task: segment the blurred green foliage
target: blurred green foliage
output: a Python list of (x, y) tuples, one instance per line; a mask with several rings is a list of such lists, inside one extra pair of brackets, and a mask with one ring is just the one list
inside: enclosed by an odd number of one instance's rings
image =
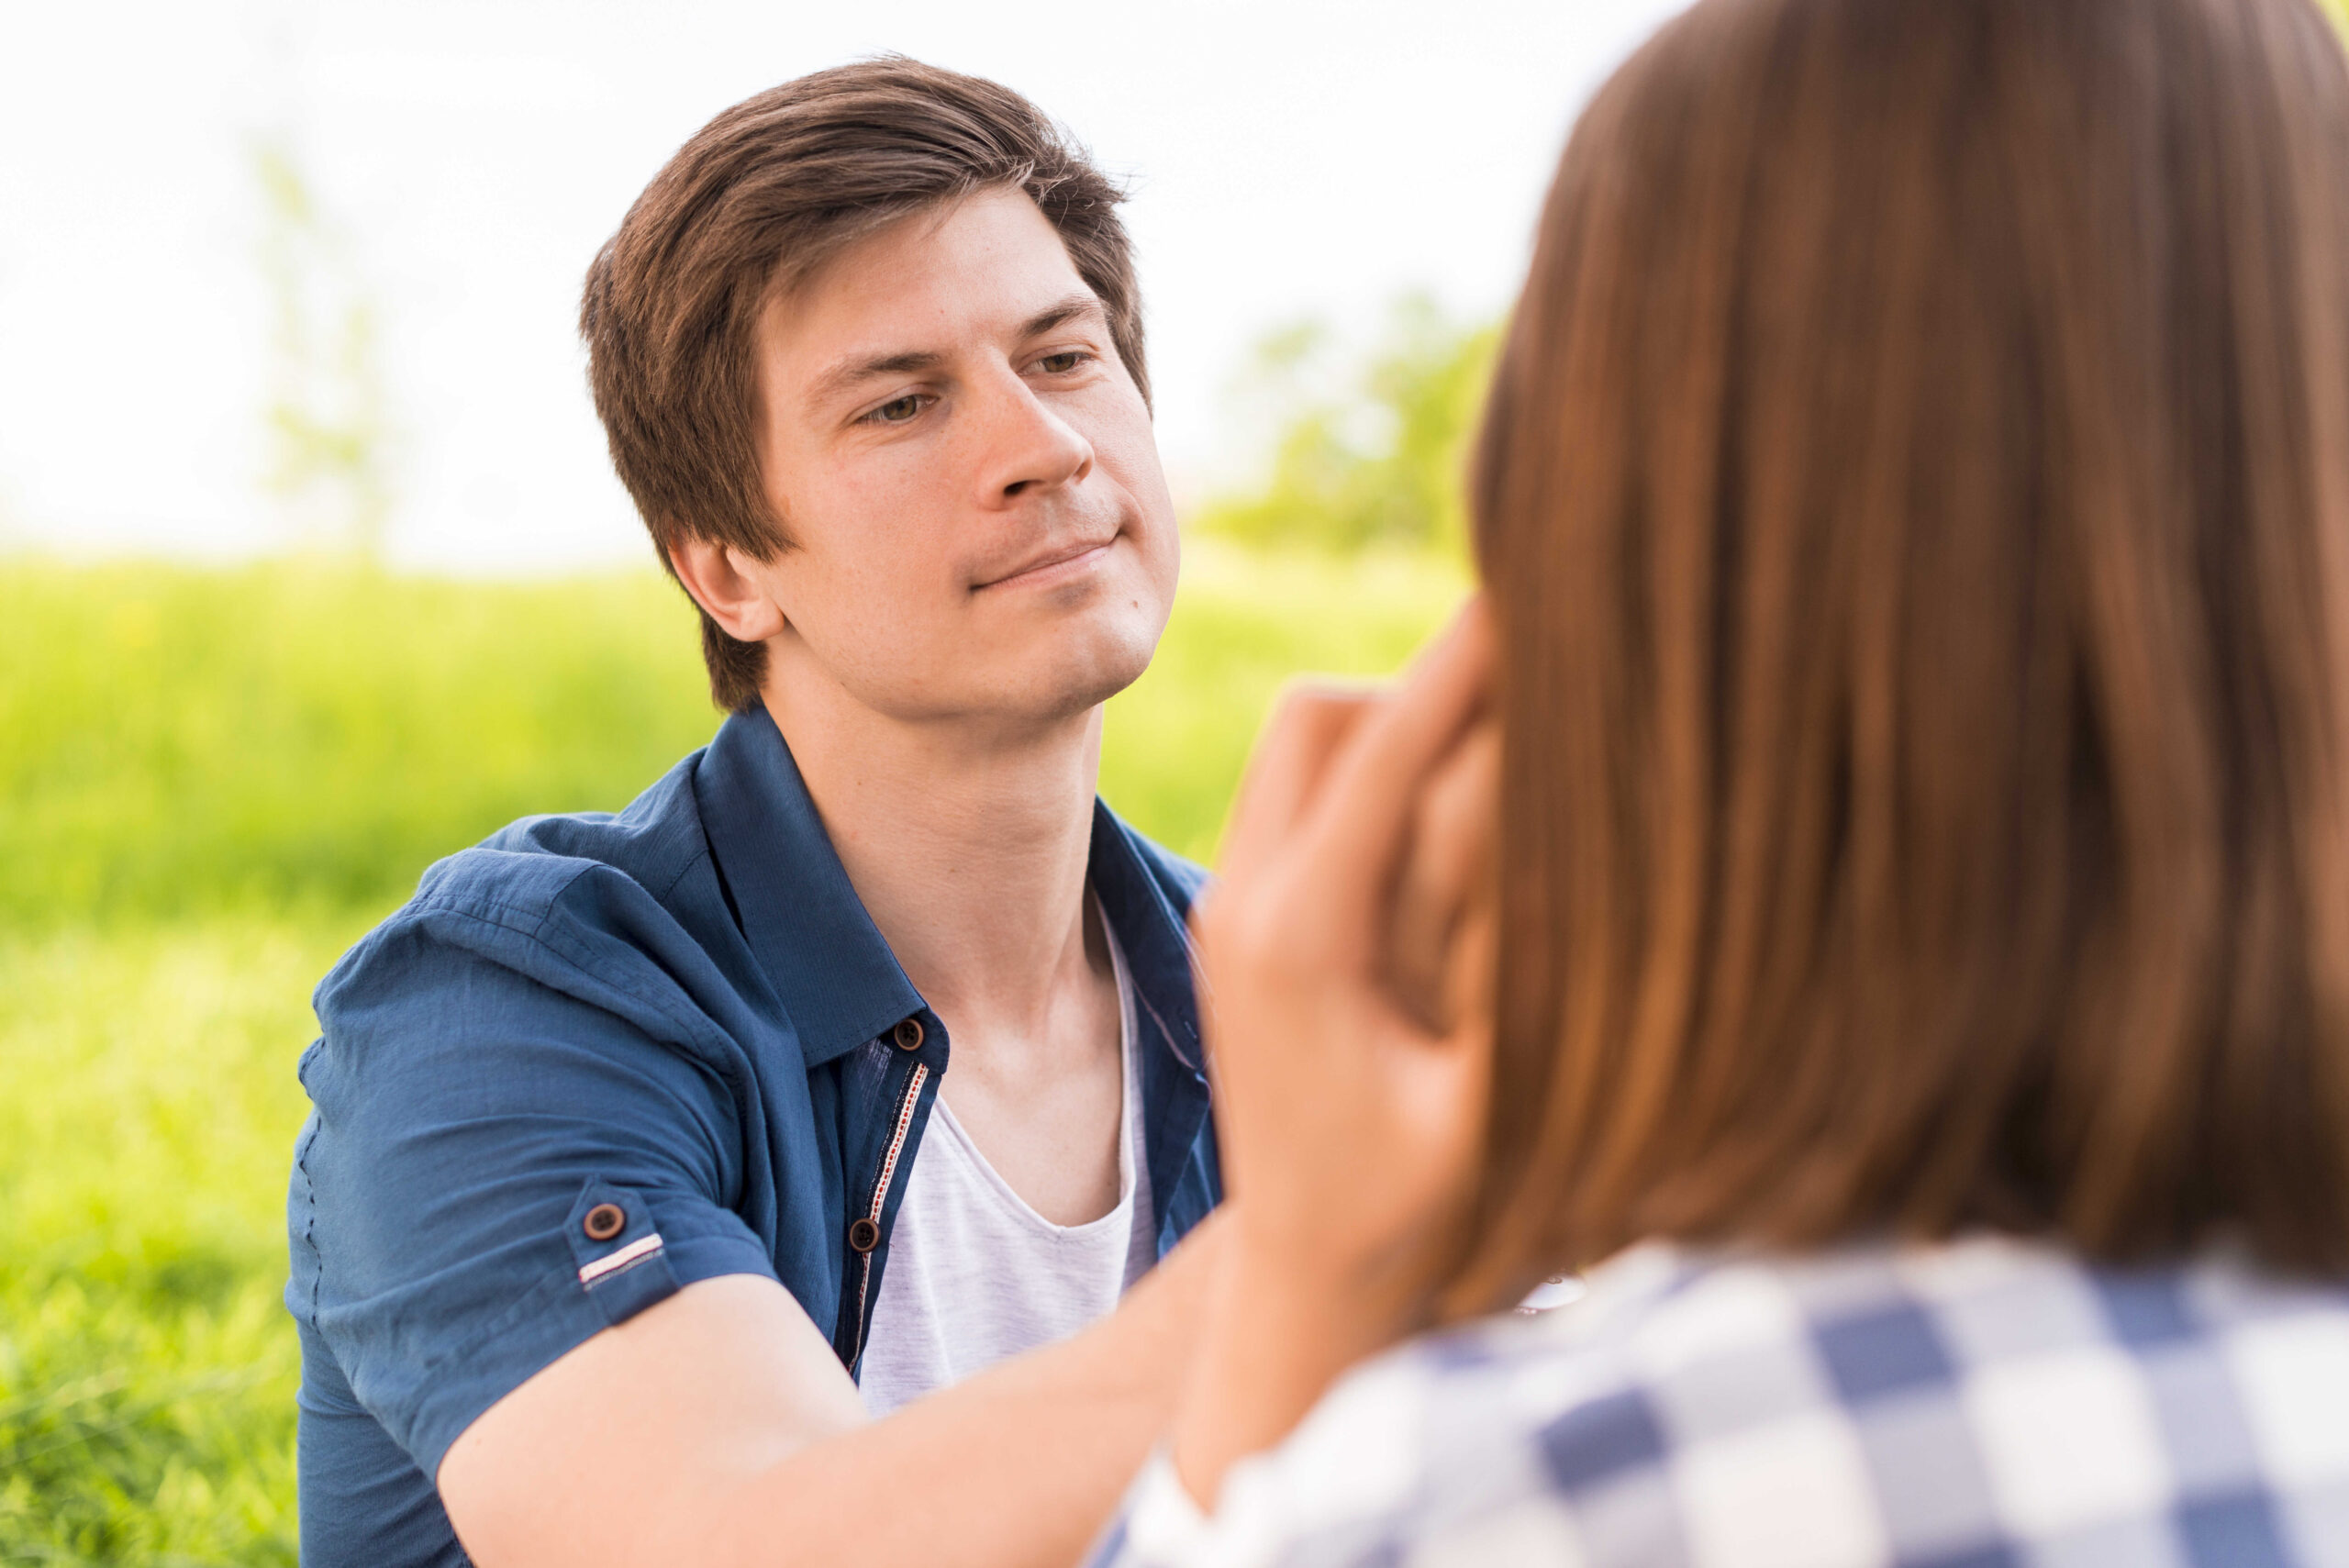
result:
[(1497, 328), (1467, 326), (1447, 316), (1427, 295), (1413, 294), (1394, 304), (1383, 337), (1365, 356), (1350, 356), (1328, 327), (1310, 321), (1271, 334), (1258, 345), (1253, 365), (1239, 390), (1238, 404), (1277, 435), (1260, 484), (1210, 500), (1193, 518), (1200, 531), (1254, 545), (1314, 549), (1341, 555), (1380, 546), (1464, 555), (1466, 532), (1460, 479), (1498, 339)]
[(1377, 550), (1339, 559), (1307, 551), (1248, 551), (1211, 539), (1188, 542), (1180, 593), (1167, 634), (1146, 674), (1107, 707), (1101, 775), (1101, 794), (1130, 821), (1170, 849), (1210, 863), (1223, 815), (1261, 720), (1279, 685), (1301, 671), (1352, 677), (1395, 671), (1467, 594), (1466, 568), (1447, 555)]
[[(292, 1140), (306, 1108), (293, 1064), (312, 1033), (308, 991), (344, 947), (406, 894), (427, 863), (528, 811), (618, 807), (713, 731), (693, 618), (674, 588), (650, 572), (532, 584), (456, 583), (393, 575), (360, 564), (282, 562), (221, 571), (135, 563), (83, 567), (0, 558), (0, 1203), (10, 1241), (0, 1280), (0, 1562), (292, 1563), (295, 1554), (292, 1436), (298, 1356), (284, 1309), (283, 1192)], [(1392, 669), (1451, 608), (1466, 585), (1456, 562), (1422, 557), (1249, 553), (1213, 539), (1193, 542), (1173, 624), (1153, 668), (1109, 708), (1102, 789), (1136, 823), (1178, 850), (1206, 858), (1257, 721), (1279, 682), (1300, 668), (1366, 673)]]
[(221, 572), (134, 563), (80, 568), (16, 561), (0, 568), (0, 925), (28, 926), (183, 915), (228, 907), (381, 906), (405, 893), (425, 864), (523, 813), (618, 806), (713, 729), (690, 615), (677, 593), (650, 573), (531, 584), (461, 583), (396, 576), (355, 564), (284, 561)]
[(8, 1264), (0, 1271), (0, 1562), (294, 1563), (292, 1434), (298, 1355), (279, 1296), (285, 1270), (282, 1222), (285, 1159), (305, 1103), (291, 1063), (308, 1033), (307, 989), (364, 921), (350, 914), (326, 923), (216, 917), (196, 926), (0, 936), (0, 1184), (9, 1231)]
[[(0, 569), (0, 929), (173, 917), (227, 909), (335, 911), (395, 903), (429, 862), (529, 812), (618, 808), (714, 730), (690, 611), (674, 588), (650, 572), (532, 584), (462, 583), (394, 575), (359, 564), (275, 562), (223, 571), (139, 564), (74, 567), (17, 560)], [(1350, 561), (1242, 553), (1208, 539), (1195, 544), (1167, 641), (1152, 671), (1111, 706), (1104, 757), (1104, 792), (1146, 829), (1184, 852), (1206, 856), (1263, 706), (1279, 679), (1300, 667), (1361, 672), (1392, 669), (1465, 583), (1450, 562), (1385, 553)]]

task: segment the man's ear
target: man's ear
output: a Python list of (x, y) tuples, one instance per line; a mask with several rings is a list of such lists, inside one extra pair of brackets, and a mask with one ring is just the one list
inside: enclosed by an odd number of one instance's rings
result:
[(780, 633), (787, 624), (782, 610), (769, 595), (756, 562), (737, 549), (697, 536), (682, 536), (669, 547), (669, 557), (676, 574), (693, 599), (728, 635), (740, 641), (763, 643)]

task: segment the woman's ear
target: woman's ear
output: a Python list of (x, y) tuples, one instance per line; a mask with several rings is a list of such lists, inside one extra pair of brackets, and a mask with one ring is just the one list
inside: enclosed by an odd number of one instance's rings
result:
[(698, 536), (681, 536), (668, 550), (669, 559), (679, 580), (696, 603), (729, 636), (740, 641), (763, 643), (783, 631), (788, 621), (773, 595), (766, 565), (737, 549)]

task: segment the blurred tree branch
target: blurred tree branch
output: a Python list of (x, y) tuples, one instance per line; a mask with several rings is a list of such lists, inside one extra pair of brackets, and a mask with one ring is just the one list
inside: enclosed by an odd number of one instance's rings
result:
[(1341, 354), (1327, 326), (1310, 320), (1279, 329), (1261, 339), (1241, 390), (1244, 400), (1265, 409), (1279, 429), (1264, 481), (1251, 490), (1212, 497), (1194, 517), (1198, 529), (1254, 545), (1299, 545), (1343, 555), (1382, 546), (1462, 552), (1466, 546), (1462, 462), (1481, 406), (1497, 339), (1496, 327), (1464, 324), (1449, 317), (1424, 293), (1397, 299), (1376, 347), (1351, 362)]
[(295, 539), (373, 559), (380, 553), (391, 497), (385, 454), (385, 401), (377, 352), (377, 311), (344, 238), (325, 217), (292, 135), (281, 132), (258, 138), (251, 147), (251, 167), (263, 204), (259, 259), (270, 318), (270, 384), (263, 413), (269, 450), (263, 487), (284, 506)]

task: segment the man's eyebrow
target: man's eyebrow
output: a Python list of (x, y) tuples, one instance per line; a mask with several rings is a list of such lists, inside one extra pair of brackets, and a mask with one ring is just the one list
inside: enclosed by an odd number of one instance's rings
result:
[[(938, 350), (913, 350), (869, 357), (850, 356), (835, 362), (810, 384), (807, 398), (810, 403), (822, 404), (866, 381), (894, 375), (935, 370), (945, 362), (946, 356)], [(1041, 336), (1083, 317), (1092, 316), (1106, 319), (1106, 311), (1097, 296), (1088, 293), (1069, 295), (1029, 317), (1018, 329), (1022, 339)]]
[(822, 403), (865, 381), (882, 377), (936, 369), (944, 362), (945, 356), (935, 350), (917, 350), (864, 358), (852, 356), (837, 361), (812, 383), (807, 395), (810, 403)]
[(1019, 336), (1024, 339), (1041, 336), (1080, 317), (1090, 315), (1106, 319), (1106, 311), (1097, 295), (1088, 292), (1065, 297), (1030, 317), (1021, 327)]

